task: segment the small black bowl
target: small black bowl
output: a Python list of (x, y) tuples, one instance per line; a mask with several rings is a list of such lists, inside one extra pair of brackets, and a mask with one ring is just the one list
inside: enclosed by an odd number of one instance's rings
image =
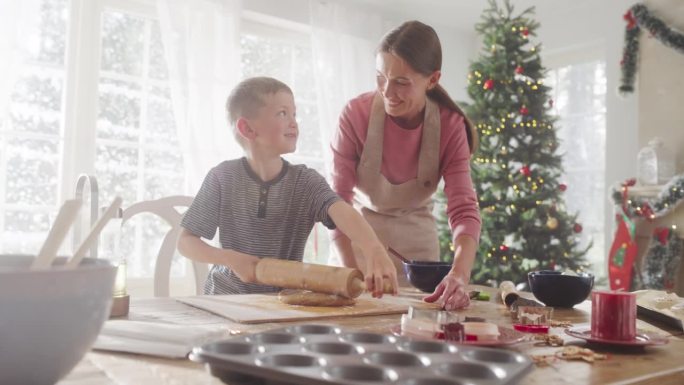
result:
[(408, 263), (403, 262), (404, 271), (410, 283), (415, 287), (424, 292), (432, 293), (447, 273), (451, 270), (452, 262), (417, 261), (412, 261)]
[(585, 300), (589, 295), (593, 287), (594, 277), (592, 273), (578, 273), (578, 275), (573, 275), (563, 274), (559, 271), (554, 271), (544, 270), (528, 273), (528, 281), (532, 292), (536, 298), (547, 306), (569, 308)]

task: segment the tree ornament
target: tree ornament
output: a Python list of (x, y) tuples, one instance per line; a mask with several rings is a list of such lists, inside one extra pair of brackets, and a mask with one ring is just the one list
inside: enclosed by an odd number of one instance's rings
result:
[(524, 166), (520, 169), (520, 173), (524, 175), (525, 177), (529, 177), (531, 174), (531, 172), (529, 166)]
[(522, 106), (519, 111), (521, 115), (527, 115), (529, 112), (528, 108), (526, 106)]
[(554, 103), (553, 99), (549, 99), (549, 107), (553, 107)]
[(554, 218), (556, 217), (549, 216), (546, 223), (547, 228), (548, 228), (551, 230), (555, 230), (558, 226), (558, 219)]
[(526, 27), (525, 26), (522, 30), (522, 36), (527, 37), (528, 37), (529, 33), (529, 29)]
[(576, 233), (581, 233), (583, 229), (582, 225), (578, 223), (575, 223), (573, 227), (573, 231)]
[(519, 65), (515, 68), (515, 73), (518, 74), (522, 74), (524, 71), (523, 67)]
[(559, 183), (559, 190), (563, 192), (565, 192), (567, 189), (567, 185), (565, 183), (561, 183), (560, 185)]
[(503, 244), (499, 247), (500, 251), (505, 252), (509, 250), (509, 247), (507, 245)]
[(637, 23), (636, 19), (631, 9), (630, 9), (623, 15), (623, 19), (627, 22), (627, 29), (630, 30), (636, 27)]
[(483, 85), (483, 89), (488, 90), (492, 89), (494, 86), (494, 81), (491, 79), (489, 79), (485, 81)]

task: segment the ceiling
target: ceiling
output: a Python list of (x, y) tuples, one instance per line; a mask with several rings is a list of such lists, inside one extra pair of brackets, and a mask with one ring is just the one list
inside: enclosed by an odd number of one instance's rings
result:
[[(381, 12), (402, 18), (416, 18), (428, 23), (452, 27), (466, 31), (472, 31), (483, 10), (489, 6), (489, 2), (485, 0), (352, 0)], [(534, 5), (538, 20), (542, 21), (547, 18), (553, 19), (557, 14), (576, 14), (584, 9), (589, 12), (600, 6), (602, 2), (598, 3), (594, 0), (510, 0), (517, 11), (521, 11)]]

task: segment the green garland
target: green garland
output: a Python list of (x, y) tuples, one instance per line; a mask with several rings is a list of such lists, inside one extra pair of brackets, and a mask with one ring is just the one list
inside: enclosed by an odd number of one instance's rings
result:
[(615, 205), (623, 207), (627, 216), (632, 217), (642, 217), (648, 219), (653, 219), (662, 217), (671, 212), (684, 198), (684, 174), (680, 174), (672, 179), (665, 185), (656, 198), (652, 199), (645, 199), (633, 197), (628, 198), (627, 202), (623, 202), (626, 195), (626, 190), (635, 184), (635, 179), (628, 180), (618, 187), (613, 187), (612, 196)]
[(621, 63), (622, 69), (622, 76), (619, 91), (624, 94), (633, 92), (635, 79), (636, 75), (639, 46), (639, 35), (643, 27), (662, 43), (667, 46), (671, 47), (684, 54), (684, 34), (670, 27), (660, 19), (652, 15), (645, 5), (641, 4), (636, 4), (623, 16), (627, 23), (625, 34), (625, 44)]

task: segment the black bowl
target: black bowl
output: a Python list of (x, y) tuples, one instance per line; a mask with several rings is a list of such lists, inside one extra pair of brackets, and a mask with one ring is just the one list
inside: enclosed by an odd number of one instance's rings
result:
[(413, 261), (409, 263), (403, 262), (403, 268), (409, 282), (415, 287), (424, 292), (432, 293), (447, 273), (451, 270), (452, 262)]
[(591, 273), (578, 273), (578, 275), (571, 275), (563, 274), (559, 271), (551, 271), (545, 270), (543, 271), (530, 272), (528, 275), (528, 281), (532, 292), (536, 298), (547, 306), (569, 308), (585, 300), (589, 295), (593, 287), (594, 277)]

